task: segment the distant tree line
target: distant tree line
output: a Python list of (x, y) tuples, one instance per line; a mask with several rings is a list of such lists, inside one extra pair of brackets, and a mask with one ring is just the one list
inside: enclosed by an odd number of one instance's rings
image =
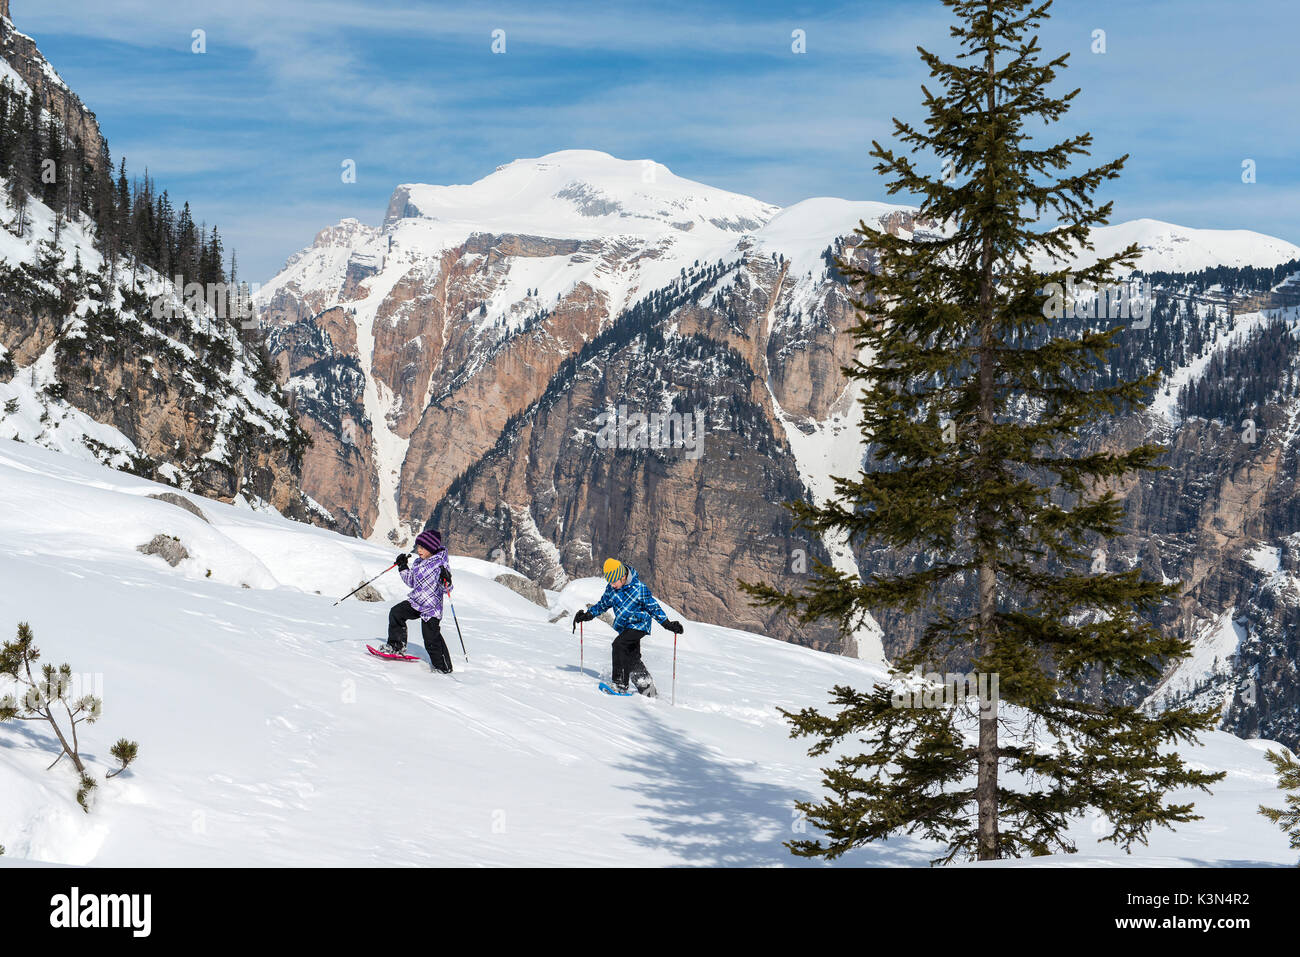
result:
[[(1194, 277), (1213, 275), (1217, 270), (1206, 270), (1199, 274), (1163, 274), (1167, 287), (1155, 286), (1149, 326), (1138, 326), (1130, 319), (1103, 319), (1067, 316), (1053, 322), (1051, 334), (1076, 337), (1087, 331), (1107, 329), (1117, 325), (1127, 326), (1117, 340), (1117, 347), (1081, 377), (1092, 387), (1106, 387), (1160, 370), (1167, 374), (1205, 355), (1219, 337), (1232, 329), (1233, 321), (1226, 309), (1169, 294), (1169, 286), (1182, 290), (1192, 286), (1199, 292), (1224, 279), (1226, 273), (1209, 282)], [(1239, 411), (1273, 399), (1279, 391), (1294, 395), (1295, 377), (1291, 370), (1299, 347), (1294, 337), (1286, 331), (1286, 322), (1275, 320), (1243, 342), (1218, 353), (1191, 388), (1184, 387), (1177, 398), (1183, 414), (1207, 418), (1233, 418)], [(1248, 292), (1263, 291), (1290, 273), (1284, 265), (1276, 275), (1270, 270), (1256, 270), (1258, 285), (1237, 285), (1236, 289)], [(1147, 392), (1170, 388), (1167, 383)], [(1250, 270), (1232, 270), (1245, 275)]]
[(1294, 395), (1296, 391), (1296, 358), (1300, 351), (1300, 345), (1288, 322), (1282, 319), (1276, 319), (1254, 330), (1241, 343), (1235, 343), (1211, 356), (1203, 373), (1179, 391), (1179, 405), (1184, 415), (1222, 421), (1230, 427), (1238, 427), (1244, 418), (1258, 418), (1257, 411), (1265, 404), (1276, 399), (1279, 391), (1284, 395)]
[(1184, 273), (1157, 271), (1138, 274), (1139, 279), (1146, 278), (1153, 286), (1179, 289), (1185, 292), (1203, 293), (1215, 285), (1222, 286), (1227, 293), (1267, 291), (1281, 282), (1289, 275), (1300, 272), (1300, 260), (1294, 260), (1272, 267), (1246, 266), (1217, 266), (1204, 269), (1197, 272)]
[(61, 123), (51, 113), (42, 118), (41, 103), (34, 92), (25, 97), (7, 78), (0, 82), (0, 175), (5, 179), (9, 200), (16, 214), (11, 227), (20, 237), (28, 230), (30, 202), (35, 199), (56, 213), (55, 232), (84, 212), (97, 226), (96, 244), (114, 272), (119, 257), (126, 257), (134, 267), (143, 264), (170, 278), (180, 276), (183, 283), (235, 283), (236, 264), (233, 254), (227, 274), (223, 243), (217, 228), (195, 223), (187, 201), (177, 210), (165, 189), (160, 192), (147, 171), (142, 178), (129, 179), (125, 159), (114, 169), (106, 140), (98, 156), (88, 153), (80, 137), (70, 139)]

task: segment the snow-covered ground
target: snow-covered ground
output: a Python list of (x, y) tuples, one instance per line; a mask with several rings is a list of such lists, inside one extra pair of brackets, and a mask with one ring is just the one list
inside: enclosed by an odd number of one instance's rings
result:
[[(1232, 673), (1231, 657), (1237, 654), (1242, 642), (1248, 637), (1247, 629), (1237, 622), (1237, 610), (1234, 605), (1213, 621), (1202, 626), (1194, 635), (1190, 654), (1164, 677), (1148, 698), (1151, 703), (1161, 705), (1178, 701), (1181, 696), (1184, 703), (1201, 688), (1212, 686), (1215, 679), (1220, 679), (1219, 687), (1206, 693), (1214, 696), (1221, 709), (1220, 717), (1226, 714), (1236, 690), (1235, 683), (1229, 680)], [(1194, 706), (1203, 706), (1198, 700)]]
[[(822, 703), (834, 683), (866, 684), (882, 675), (874, 666), (718, 627), (690, 623), (678, 644), (676, 706), (672, 702), (672, 637), (658, 628), (643, 648), (662, 695), (655, 701), (602, 696), (594, 685), (609, 663), (610, 629), (597, 621), (586, 626), (585, 673), (569, 625), (490, 580), (501, 568), (476, 558), (455, 557), (455, 607), (471, 659), (465, 664), (450, 614), (443, 624), (458, 670), (448, 678), (424, 665), (379, 661), (363, 651), (383, 634), (387, 605), (332, 601), (391, 562), (391, 551), (269, 515), (188, 496), (212, 523), (149, 496), (165, 487), (29, 445), (0, 439), (0, 628), (9, 639), (19, 621), (29, 621), (46, 661), (69, 662), (84, 688), (103, 695), (103, 718), (82, 732), (82, 749), (100, 780), (97, 807), (88, 816), (74, 803), (75, 777), (65, 762), (50, 770), (51, 734), (34, 722), (0, 724), (0, 864), (40, 861), (101, 865), (785, 865), (801, 863), (782, 847), (799, 826), (792, 804), (820, 793), (820, 771), (774, 710)], [(1260, 743), (1213, 732), (1186, 755), (1196, 765), (1229, 771), (1212, 797), (1195, 797), (1204, 820), (1156, 835), (1130, 857), (1092, 840), (1093, 824), (1079, 822), (1080, 857), (1051, 859), (1062, 864), (1293, 863), (1284, 834), (1256, 813), (1257, 804), (1281, 802)], [(924, 842), (903, 838), (847, 855), (848, 864), (923, 865), (935, 853)], [(193, 557), (174, 568), (134, 550), (158, 533), (178, 537)], [(105, 781), (109, 746), (121, 736), (139, 741), (140, 757), (127, 774)], [(600, 581), (580, 579), (551, 599), (558, 612), (595, 599)], [(377, 583), (390, 602), (403, 596), (394, 572)]]

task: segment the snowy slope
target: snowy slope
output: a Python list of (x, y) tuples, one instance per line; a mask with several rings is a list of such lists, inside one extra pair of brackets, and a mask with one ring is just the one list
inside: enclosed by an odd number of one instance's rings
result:
[(852, 235), (861, 222), (878, 229), (880, 221), (899, 212), (916, 213), (916, 207), (869, 201), (859, 202), (827, 197), (818, 197), (801, 201), (776, 213), (757, 234), (759, 245), (764, 251), (776, 252), (791, 260), (791, 274), (798, 275), (810, 269), (819, 272), (826, 267), (820, 256), (828, 245), (837, 238)]
[[(377, 662), (361, 649), (382, 634), (386, 605), (331, 601), (393, 560), (390, 551), (280, 518), (192, 497), (212, 523), (146, 496), (162, 486), (6, 439), (0, 444), (0, 625), (8, 638), (18, 620), (29, 621), (47, 661), (67, 662), (104, 701), (104, 718), (83, 733), (83, 750), (101, 778), (112, 742), (123, 735), (140, 742), (140, 758), (129, 773), (101, 784), (97, 808), (88, 817), (73, 803), (73, 774), (62, 765), (49, 772), (49, 735), (34, 723), (0, 725), (0, 840), (10, 865), (30, 860), (107, 865), (628, 865), (784, 865), (798, 863), (781, 846), (797, 826), (792, 802), (818, 793), (820, 773), (773, 709), (823, 703), (835, 682), (864, 684), (881, 675), (873, 666), (740, 632), (690, 623), (678, 644), (677, 705), (671, 705), (672, 643), (661, 629), (645, 642), (645, 658), (664, 696), (656, 701), (610, 698), (595, 691), (596, 677), (608, 665), (610, 630), (599, 622), (586, 626), (584, 675), (568, 624), (490, 580), (497, 566), (456, 557), (455, 608), (472, 660), (466, 665), (449, 615), (444, 628), (458, 668), (452, 677), (431, 674), (424, 664)], [(1213, 797), (1195, 799), (1206, 819), (1155, 837), (1129, 859), (1089, 840), (1091, 824), (1079, 822), (1080, 849), (1098, 861), (1129, 864), (1292, 861), (1283, 834), (1254, 812), (1257, 803), (1278, 801), (1260, 744), (1216, 732), (1188, 757), (1230, 774)], [(933, 855), (923, 842), (900, 839), (849, 855), (847, 863), (919, 865)], [(195, 557), (174, 568), (133, 548), (159, 532), (177, 536)], [(554, 602), (570, 609), (598, 594), (598, 581), (573, 582)], [(378, 582), (389, 601), (401, 596), (400, 584), (391, 573)]]
[[(507, 163), (471, 185), (405, 184), (396, 188), (382, 227), (369, 227), (351, 218), (321, 232), (315, 245), (291, 257), (284, 270), (261, 289), (266, 299), (280, 286), (293, 281), (306, 289), (331, 287), (339, 282), (349, 257), (341, 250), (356, 251), (379, 262), (388, 252), (388, 238), (393, 238), (393, 249), (428, 255), (461, 243), (474, 232), (525, 234), (559, 239), (606, 240), (621, 237), (656, 246), (672, 261), (664, 272), (670, 278), (696, 258), (711, 261), (747, 237), (796, 261), (796, 272), (812, 264), (829, 242), (852, 233), (861, 219), (872, 225), (896, 211), (916, 212), (915, 206), (817, 196), (784, 208), (679, 177), (653, 160), (622, 160), (600, 151), (573, 149)], [(1217, 265), (1273, 265), (1300, 257), (1300, 246), (1249, 230), (1197, 229), (1147, 218), (1101, 227), (1093, 232), (1094, 252), (1081, 251), (1078, 261), (1081, 266), (1136, 242), (1144, 249), (1137, 268), (1148, 270), (1191, 271)]]
[[(1203, 345), (1200, 354), (1190, 357), (1183, 365), (1175, 367), (1166, 374), (1162, 387), (1156, 392), (1148, 409), (1151, 414), (1161, 416), (1176, 425), (1181, 421), (1179, 397), (1183, 388), (1198, 381), (1204, 377), (1212, 361), (1234, 347), (1240, 347), (1254, 334), (1275, 320), (1282, 319), (1292, 324), (1293, 328), (1300, 324), (1300, 311), (1293, 307), (1250, 312), (1235, 313), (1230, 316), (1223, 316), (1211, 339)], [(1202, 302), (1191, 306), (1202, 316), (1208, 315), (1215, 306)]]
[(1238, 688), (1232, 680), (1232, 659), (1249, 633), (1237, 620), (1238, 614), (1236, 607), (1230, 607), (1213, 622), (1206, 623), (1193, 635), (1191, 653), (1166, 675), (1148, 698), (1149, 702), (1165, 705), (1171, 705), (1192, 700), (1199, 707), (1218, 706), (1224, 714)]
[[(17, 373), (8, 383), (0, 382), (0, 436), (41, 445), (89, 461), (106, 461), (118, 467), (126, 465), (139, 449), (114, 426), (97, 422), (65, 401), (52, 399), (42, 391), (57, 381), (54, 348)], [(53, 243), (56, 234), (54, 213), (34, 198), (26, 205), (27, 233), (20, 238), (8, 229), (0, 229), (0, 262), (12, 266), (37, 263), (42, 243)], [(78, 259), (89, 273), (97, 271), (104, 265), (87, 219), (63, 224), (59, 232), (59, 250), (64, 268), (70, 268)], [(4, 179), (0, 177), (0, 217), (9, 222), (17, 218)], [(0, 59), (0, 76), (8, 76), (16, 86), (23, 82), (6, 62)], [(101, 303), (84, 300), (77, 305), (77, 315), (83, 317), (91, 307), (98, 309)], [(120, 294), (115, 292), (114, 306), (121, 305)], [(96, 447), (106, 450), (97, 454)]]

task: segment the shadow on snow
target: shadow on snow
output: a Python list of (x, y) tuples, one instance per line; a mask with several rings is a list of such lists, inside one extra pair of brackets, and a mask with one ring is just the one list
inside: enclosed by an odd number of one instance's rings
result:
[[(815, 829), (807, 824), (807, 833), (796, 833), (795, 802), (810, 797), (800, 789), (753, 780), (763, 770), (759, 765), (733, 763), (670, 728), (652, 714), (646, 714), (643, 725), (649, 747), (645, 753), (614, 767), (635, 777), (636, 781), (619, 786), (638, 795), (637, 806), (656, 833), (627, 835), (632, 844), (673, 854), (683, 865), (745, 867), (768, 866), (825, 866), (823, 861), (795, 856), (782, 843), (797, 838), (816, 839)], [(835, 861), (836, 866), (927, 865), (932, 855), (920, 843), (905, 837), (889, 843), (851, 851)]]

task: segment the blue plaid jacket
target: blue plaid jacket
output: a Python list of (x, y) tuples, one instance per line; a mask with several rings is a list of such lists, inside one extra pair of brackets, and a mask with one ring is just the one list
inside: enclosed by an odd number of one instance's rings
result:
[(611, 607), (614, 611), (614, 627), (619, 630), (634, 629), (648, 633), (651, 629), (651, 617), (665, 626), (669, 619), (646, 585), (641, 582), (636, 572), (629, 567), (627, 582), (617, 591), (608, 583), (600, 600), (587, 610), (596, 617)]

